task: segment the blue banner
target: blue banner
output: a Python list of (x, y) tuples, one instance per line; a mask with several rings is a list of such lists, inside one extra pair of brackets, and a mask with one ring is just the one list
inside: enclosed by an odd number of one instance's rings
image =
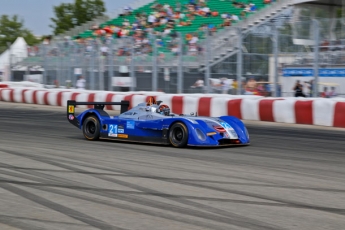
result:
[[(313, 77), (314, 75), (314, 71), (313, 69), (309, 69), (303, 68), (305, 69), (288, 68), (284, 68), (283, 71), (283, 76), (286, 77), (300, 76), (307, 77)], [(320, 68), (319, 71), (319, 76), (322, 77), (345, 77), (345, 69), (325, 68)]]

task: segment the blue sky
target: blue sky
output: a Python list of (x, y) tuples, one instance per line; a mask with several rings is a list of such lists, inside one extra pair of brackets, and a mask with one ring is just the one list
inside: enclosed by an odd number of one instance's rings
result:
[[(52, 30), (49, 26), (51, 23), (50, 17), (54, 17), (53, 11), (53, 7), (62, 3), (74, 2), (74, 0), (0, 0), (0, 15), (6, 14), (11, 15), (18, 14), (23, 21), (24, 19), (25, 27), (32, 31), (36, 35), (42, 35), (51, 34)], [(116, 9), (124, 7), (127, 4), (134, 2), (134, 0), (103, 0), (106, 5), (107, 13), (114, 12)]]

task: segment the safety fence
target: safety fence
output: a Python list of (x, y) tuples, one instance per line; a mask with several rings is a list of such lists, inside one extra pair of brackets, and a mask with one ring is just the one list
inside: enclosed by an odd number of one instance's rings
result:
[(76, 40), (62, 39), (50, 44), (42, 45), (36, 49), (31, 49), (29, 57), (23, 61), (11, 66), (11, 79), (15, 81), (30, 80), (57, 87), (76, 88), (78, 79), (82, 76), (86, 82), (83, 88), (91, 90), (129, 91), (161, 91), (167, 93), (212, 93), (272, 96), (294, 96), (296, 92), (295, 87), (298, 81), (303, 95), (307, 97), (332, 97), (336, 95), (345, 95), (345, 27), (343, 18), (318, 18), (312, 20), (303, 16), (310, 11), (301, 9), (299, 14), (294, 14), (291, 9), (286, 9), (275, 18), (264, 23), (246, 30), (231, 26), (224, 29), (229, 36), (225, 38), (202, 25), (196, 33), (189, 33), (149, 34), (139, 30), (130, 36), (116, 38), (104, 36), (94, 39), (80, 39)]

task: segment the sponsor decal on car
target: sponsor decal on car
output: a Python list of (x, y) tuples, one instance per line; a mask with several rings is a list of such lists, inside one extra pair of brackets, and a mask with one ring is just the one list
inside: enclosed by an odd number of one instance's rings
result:
[(73, 115), (69, 115), (69, 120), (74, 120), (75, 117)]
[(135, 129), (135, 121), (127, 121), (126, 126), (127, 129)]
[(232, 127), (226, 122), (221, 122), (220, 124), (226, 129), (232, 129)]
[(117, 137), (120, 138), (128, 138), (128, 135), (126, 134), (118, 134)]
[(224, 127), (227, 132), (225, 133), (224, 137), (234, 139), (234, 138), (237, 139), (238, 137), (238, 136), (235, 130), (233, 129), (231, 125), (230, 125), (226, 122), (220, 122), (220, 124)]
[(123, 135), (124, 131), (124, 126), (123, 125), (119, 125), (118, 127), (118, 131), (119, 135), (121, 132)]
[(75, 112), (74, 107), (73, 105), (69, 105), (69, 108), (68, 109), (69, 113), (74, 113)]

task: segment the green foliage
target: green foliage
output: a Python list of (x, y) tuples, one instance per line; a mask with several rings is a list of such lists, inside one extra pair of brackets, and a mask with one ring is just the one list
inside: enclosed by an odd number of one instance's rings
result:
[(76, 26), (78, 26), (88, 21), (90, 21), (99, 16), (102, 16), (105, 11), (105, 8), (103, 0), (75, 0), (75, 3), (64, 3), (54, 7), (55, 18), (51, 18), (53, 25), (50, 26), (54, 29), (53, 33), (56, 35), (68, 30)]
[(53, 20), (54, 25), (49, 26), (53, 28), (54, 28), (54, 34), (58, 34), (64, 32), (64, 31), (74, 27), (74, 22), (73, 20), (75, 16), (74, 13), (74, 6), (73, 4), (65, 3), (60, 4), (62, 5), (56, 6), (54, 8), (55, 18), (51, 18), (52, 22)]
[(31, 32), (31, 31), (25, 28), (24, 27), (24, 23), (22, 19), (21, 21), (17, 15), (15, 15), (11, 17), (7, 15), (2, 15), (0, 18), (0, 46), (3, 50), (0, 50), (0, 53), (6, 49), (7, 49), (7, 45), (8, 43), (12, 44), (18, 37), (23, 37), (28, 44), (29, 45), (34, 45), (40, 42)]

